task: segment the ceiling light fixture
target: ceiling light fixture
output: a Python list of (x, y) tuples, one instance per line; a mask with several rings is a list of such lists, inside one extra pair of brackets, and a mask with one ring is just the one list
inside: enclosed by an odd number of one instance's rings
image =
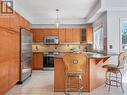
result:
[(55, 23), (57, 28), (59, 28), (60, 23), (59, 16), (59, 9), (56, 9), (56, 17), (57, 15), (56, 19), (56, 23)]

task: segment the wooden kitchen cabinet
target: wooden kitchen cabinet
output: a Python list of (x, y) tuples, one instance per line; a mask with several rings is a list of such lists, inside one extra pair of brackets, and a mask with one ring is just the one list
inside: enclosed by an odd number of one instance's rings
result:
[(59, 29), (59, 37), (60, 43), (62, 43), (66, 42), (66, 29)]
[(31, 30), (33, 38), (32, 36), (33, 39), (33, 42), (36, 42), (36, 32), (35, 32)]
[(35, 40), (36, 39), (35, 41), (38, 42), (42, 42), (43, 38), (43, 33), (41, 31), (37, 31), (36, 34)]
[(19, 15), (19, 20), (20, 24), (19, 22), (20, 26), (21, 27), (22, 27), (26, 29), (26, 30), (30, 30), (30, 26), (29, 28), (30, 24), (24, 17), (20, 16)]
[(41, 30), (43, 32), (41, 32), (43, 35), (43, 40), (45, 36), (51, 36), (52, 34), (51, 29), (45, 29)]
[(29, 27), (29, 22), (22, 17), (22, 16), (17, 13), (15, 13), (11, 15), (1, 15), (0, 18), (0, 83), (1, 81), (0, 86), (0, 95), (4, 95), (5, 93), (6, 92), (19, 81), (20, 60), (19, 61), (20, 57), (19, 53), (20, 49), (19, 43), (20, 41), (19, 37), (20, 33), (20, 27), (22, 27), (28, 29)]
[(15, 13), (14, 15), (9, 17), (9, 25), (11, 26), (9, 26), (12, 30), (17, 31), (19, 31), (20, 27), (19, 29), (19, 16)]
[(34, 70), (42, 70), (43, 68), (43, 53), (41, 52), (35, 52), (37, 53), (33, 53), (33, 62), (32, 66)]
[(0, 54), (0, 80), (1, 81), (0, 88), (0, 95), (4, 95), (5, 92), (11, 87), (16, 84), (19, 80), (19, 39), (18, 35), (19, 36), (18, 32), (3, 28), (0, 28)]
[(44, 35), (43, 31), (42, 31), (39, 29), (32, 29), (31, 31), (33, 35), (33, 42), (42, 42), (43, 40)]
[(81, 40), (81, 29), (79, 28), (80, 29), (77, 28), (75, 29), (73, 29), (73, 33), (72, 38), (73, 36), (73, 42), (80, 42)]
[(91, 43), (89, 44), (93, 43), (93, 29), (92, 25), (88, 25), (86, 28), (86, 39), (87, 43)]
[(58, 29), (31, 29), (31, 31), (33, 34), (33, 41), (36, 42), (43, 42), (44, 41), (44, 37), (47, 36), (59, 36), (59, 32)]
[(57, 29), (50, 29), (51, 32), (50, 32), (52, 36), (59, 36), (59, 30)]
[(82, 29), (78, 28), (62, 28), (58, 29), (31, 29), (31, 31), (33, 34), (33, 41), (36, 42), (43, 42), (44, 37), (47, 36), (58, 36), (60, 41), (60, 43), (73, 42), (80, 42), (81, 40), (81, 33)]
[(5, 93), (8, 88), (8, 67), (9, 69), (8, 64), (8, 52), (7, 54), (8, 50), (8, 42), (7, 44), (8, 40), (6, 37), (8, 37), (8, 33), (3, 29), (0, 28), (0, 32), (1, 30), (0, 35), (0, 83), (1, 81), (0, 86), (0, 95), (4, 95), (2, 94)]
[(66, 37), (66, 42), (73, 42), (73, 29), (72, 28), (68, 28), (67, 30), (66, 28), (66, 34), (65, 39)]
[(3, 27), (10, 27), (9, 22), (9, 16), (0, 16), (0, 26)]
[(17, 32), (11, 32), (8, 36), (9, 41), (8, 44), (10, 48), (11, 47), (10, 49), (9, 47), (8, 53), (9, 54), (10, 54), (12, 55), (8, 57), (9, 62), (8, 67), (9, 65), (8, 72), (9, 70), (8, 75), (9, 76), (8, 79), (9, 77), (8, 82), (9, 86), (11, 87), (17, 83), (19, 79), (19, 67), (20, 69), (19, 64), (19, 59), (18, 61), (19, 55), (18, 48), (16, 48), (20, 46), (18, 45), (19, 41), (18, 37), (19, 38), (18, 36), (20, 34)]
[(81, 29), (75, 28), (71, 29), (66, 29), (66, 42), (80, 42), (81, 36)]

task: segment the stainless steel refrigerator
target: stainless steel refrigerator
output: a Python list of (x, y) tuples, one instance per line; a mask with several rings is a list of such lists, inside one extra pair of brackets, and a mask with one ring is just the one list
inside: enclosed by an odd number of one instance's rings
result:
[(20, 79), (19, 83), (21, 83), (29, 77), (31, 76), (32, 72), (32, 33), (31, 33), (28, 31), (22, 28), (20, 30), (20, 48), (21, 46), (20, 51)]

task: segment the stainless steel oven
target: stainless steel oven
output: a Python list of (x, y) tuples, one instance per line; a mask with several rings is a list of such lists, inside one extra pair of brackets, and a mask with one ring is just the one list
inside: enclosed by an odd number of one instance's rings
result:
[(46, 53), (44, 53), (43, 62), (44, 70), (53, 70), (54, 68), (54, 54), (50, 52)]

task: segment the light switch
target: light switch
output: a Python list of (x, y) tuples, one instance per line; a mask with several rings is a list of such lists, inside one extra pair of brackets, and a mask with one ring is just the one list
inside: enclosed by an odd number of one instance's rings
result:
[(109, 49), (113, 49), (113, 46), (111, 45), (109, 45)]

